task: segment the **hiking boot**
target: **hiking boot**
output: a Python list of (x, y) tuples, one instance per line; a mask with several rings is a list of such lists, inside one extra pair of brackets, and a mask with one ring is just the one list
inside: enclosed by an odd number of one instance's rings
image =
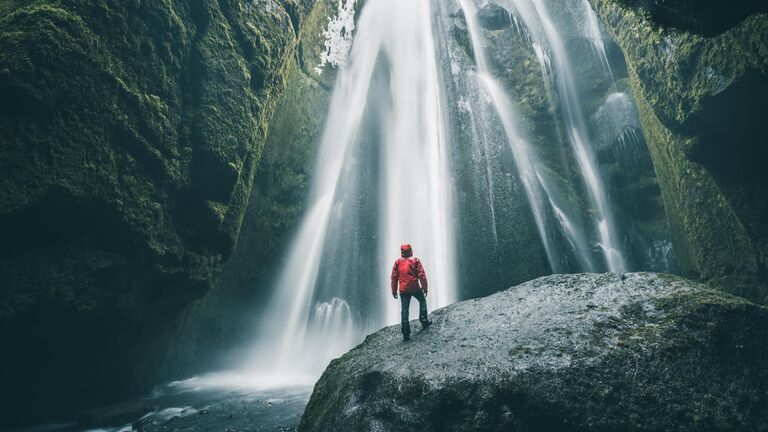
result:
[(410, 340), (410, 335), (406, 334), (403, 334), (403, 340), (406, 342)]
[(431, 320), (427, 320), (425, 321), (421, 321), (422, 327), (422, 329), (426, 329), (427, 328), (431, 325), (432, 325), (432, 321)]

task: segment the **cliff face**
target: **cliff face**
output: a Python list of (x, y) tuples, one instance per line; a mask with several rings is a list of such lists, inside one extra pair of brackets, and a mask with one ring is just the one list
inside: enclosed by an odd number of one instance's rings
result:
[(279, 273), (284, 255), (304, 209), (315, 159), (315, 150), (320, 140), (328, 106), (335, 73), (334, 68), (326, 68), (321, 76), (313, 68), (319, 63), (320, 51), (324, 47), (322, 33), (328, 18), (336, 10), (337, 4), (334, 0), (318, 0), (304, 22), (296, 56), (290, 63), (286, 79), (286, 89), (279, 101), (269, 126), (269, 132), (256, 174), (236, 246), (212, 289), (199, 299), (187, 306), (179, 316), (171, 334), (157, 339), (157, 343), (164, 344), (170, 360), (167, 364), (179, 373), (196, 373), (215, 365), (228, 366), (240, 349), (250, 349), (253, 343), (254, 330), (259, 324), (261, 313), (270, 299), (272, 284)]
[[(766, 9), (751, 2), (738, 2), (734, 10), (745, 7), (738, 20), (706, 20), (679, 13), (674, 24), (652, 12), (656, 9), (626, 1), (590, 0), (602, 21), (615, 38), (626, 56), (631, 82), (672, 227), (677, 252), (683, 272), (699, 277), (711, 285), (759, 302), (768, 302), (768, 204), (766, 166), (768, 159), (764, 105), (768, 92), (768, 15), (751, 13)], [(670, 1), (658, 3), (682, 10), (694, 11), (694, 2)], [(699, 11), (715, 7), (708, 4)], [(718, 8), (731, 11), (730, 6)]]
[(723, 3), (716, 0), (613, 0), (614, 3), (637, 10), (648, 17), (651, 21), (664, 27), (673, 28), (706, 36), (712, 36), (730, 29), (752, 14), (760, 12), (768, 12), (768, 4), (757, 0), (737, 0), (730, 2), (725, 8)]
[(271, 115), (284, 88), (291, 60), (296, 51), (299, 29), (312, 6), (312, 0), (122, 2), (108, 1), (4, 1), (0, 2), (0, 239), (0, 335), (7, 348), (0, 363), (7, 402), (4, 422), (15, 423), (26, 414), (22, 407), (31, 400), (64, 410), (142, 390), (156, 378), (156, 366), (166, 361), (163, 351), (146, 349), (151, 335), (162, 334), (183, 307), (209, 290), (223, 262), (231, 253), (240, 230)]

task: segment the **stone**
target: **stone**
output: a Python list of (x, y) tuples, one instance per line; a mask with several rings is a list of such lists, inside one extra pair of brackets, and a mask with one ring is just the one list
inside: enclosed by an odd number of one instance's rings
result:
[[(764, 222), (768, 215), (768, 176), (763, 175), (768, 161), (768, 147), (763, 145), (768, 129), (764, 120), (764, 102), (768, 96), (768, 48), (768, 14), (760, 13), (766, 6), (753, 1), (754, 9), (746, 8), (737, 23), (724, 19), (717, 23), (728, 26), (699, 33), (691, 28), (698, 20), (691, 21), (681, 27), (661, 19), (647, 9), (623, 0), (589, 0), (607, 30), (624, 53), (627, 62), (632, 90), (669, 219), (679, 273), (700, 280), (708, 285), (768, 305), (768, 226)], [(671, 0), (657, 3), (666, 4), (665, 10), (685, 10), (702, 12), (714, 7), (713, 16), (727, 16), (733, 5), (724, 6), (713, 2), (696, 2), (685, 0)], [(686, 14), (672, 14), (682, 20)]]
[(411, 343), (401, 343), (396, 325), (368, 336), (363, 343), (330, 364), (315, 387), (300, 426), (299, 431), (459, 431), (470, 430), (495, 431), (551, 430), (566, 431), (656, 431), (713, 430), (746, 431), (768, 430), (768, 374), (762, 362), (768, 352), (768, 309), (679, 277), (651, 273), (558, 275), (543, 277), (487, 297), (465, 301), (433, 312), (433, 325), (426, 331), (414, 333)]
[(498, 30), (510, 27), (511, 25), (511, 19), (508, 11), (502, 7), (494, 3), (488, 3), (477, 12), (477, 20), (482, 27), (489, 30)]
[[(268, 1), (269, 7), (250, 1), (179, 1), (161, 2), (78, 0), (63, 3), (50, 0), (36, 2), (0, 2), (0, 223), (0, 339), (8, 348), (0, 361), (4, 389), (12, 397), (0, 422), (0, 430), (65, 414), (90, 405), (105, 404), (143, 392), (179, 370), (167, 354), (171, 331), (184, 324), (176, 321), (182, 310), (209, 291), (235, 246), (272, 115), (285, 88), (289, 65), (295, 61), (300, 29), (315, 0)], [(18, 370), (35, 370), (34, 374), (19, 374)]]

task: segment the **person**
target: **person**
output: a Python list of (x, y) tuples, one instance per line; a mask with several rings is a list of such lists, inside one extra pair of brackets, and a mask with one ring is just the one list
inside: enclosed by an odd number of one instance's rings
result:
[(399, 292), (401, 303), (401, 329), (404, 341), (409, 341), (411, 330), (409, 320), (409, 309), (411, 298), (414, 297), (419, 301), (419, 320), (424, 330), (433, 323), (427, 319), (427, 308), (426, 297), (428, 293), (428, 284), (426, 274), (422, 265), (419, 259), (413, 256), (412, 248), (410, 244), (403, 244), (401, 247), (401, 257), (396, 260), (393, 267), (391, 275), (391, 293), (396, 300)]

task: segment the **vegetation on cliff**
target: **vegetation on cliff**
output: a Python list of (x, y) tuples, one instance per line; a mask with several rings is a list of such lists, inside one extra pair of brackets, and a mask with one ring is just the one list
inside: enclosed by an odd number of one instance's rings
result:
[[(144, 388), (157, 378), (164, 351), (147, 349), (150, 335), (161, 334), (183, 306), (209, 291), (224, 260), (231, 254), (239, 232), (271, 115), (284, 88), (289, 65), (296, 51), (299, 28), (314, 2), (310, 0), (200, 1), (4, 1), (0, 2), (0, 224), (0, 287), (0, 336), (15, 349), (0, 362), (6, 392), (13, 396), (10, 423), (24, 412), (16, 409), (33, 397), (42, 397), (60, 407), (96, 401)], [(23, 366), (40, 374), (32, 377), (16, 373)]]
[(723, 33), (707, 37), (685, 30), (666, 27), (664, 21), (655, 20), (645, 9), (625, 6), (624, 2), (609, 0), (591, 0), (592, 4), (624, 52), (629, 68), (631, 84), (639, 107), (642, 123), (662, 190), (682, 271), (700, 278), (713, 286), (758, 302), (768, 302), (768, 229), (765, 224), (768, 217), (768, 179), (764, 171), (768, 158), (765, 142), (766, 131), (764, 104), (768, 93), (768, 14), (751, 15)]

